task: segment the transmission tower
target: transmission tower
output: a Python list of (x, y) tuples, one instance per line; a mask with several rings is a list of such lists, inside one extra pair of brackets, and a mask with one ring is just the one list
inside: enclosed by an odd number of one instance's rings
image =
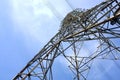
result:
[[(61, 56), (67, 61), (69, 70), (73, 73), (73, 78), (70, 80), (87, 80), (87, 78), (92, 67), (92, 65), (96, 59), (108, 60), (106, 59), (117, 61), (115, 60), (120, 60), (120, 45), (118, 44), (120, 40), (120, 2), (116, 0), (107, 0), (103, 2), (90, 9), (85, 9), (87, 10), (81, 9), (76, 9), (66, 15), (61, 24), (61, 27), (58, 33), (42, 48), (38, 54), (34, 56), (34, 58), (30, 60), (26, 66), (15, 76), (13, 80), (54, 80), (53, 67), (54, 61), (60, 56)], [(87, 44), (89, 43), (92, 45), (93, 43), (97, 43), (96, 44), (95, 48), (91, 48), (92, 46), (86, 46), (90, 48), (90, 50), (89, 53), (86, 52), (83, 47), (85, 47), (85, 44), (89, 45)]]

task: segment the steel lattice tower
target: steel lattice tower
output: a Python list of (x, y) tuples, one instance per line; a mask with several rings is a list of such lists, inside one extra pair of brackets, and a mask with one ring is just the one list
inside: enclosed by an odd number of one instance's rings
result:
[[(103, 2), (90, 9), (84, 10), (80, 9), (76, 9), (69, 13), (67, 15), (63, 20), (61, 24), (61, 27), (58, 33), (42, 48), (38, 54), (34, 56), (34, 58), (30, 60), (26, 66), (19, 72), (13, 80), (54, 80), (53, 70), (52, 66), (57, 57), (62, 56), (67, 62), (69, 66), (69, 68), (73, 74), (74, 78), (70, 80), (87, 80), (87, 76), (89, 76), (89, 72), (92, 66), (93, 61), (94, 61), (97, 59), (101, 59), (105, 60), (108, 59), (116, 61), (116, 60), (120, 60), (120, 46), (118, 43), (120, 40), (120, 15), (119, 13), (120, 5), (119, 1), (115, 0), (107, 0)], [(83, 47), (85, 42), (85, 44), (92, 43), (90, 44), (95, 43), (97, 44), (97, 47), (92, 50), (90, 50), (90, 53), (86, 55), (84, 50)], [(93, 46), (89, 46), (87, 47), (91, 47)]]

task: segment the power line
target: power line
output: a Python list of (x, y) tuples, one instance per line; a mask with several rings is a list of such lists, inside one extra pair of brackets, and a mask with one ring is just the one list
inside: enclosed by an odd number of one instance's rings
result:
[(47, 0), (44, 0), (47, 2), (43, 4), (47, 4), (46, 5), (53, 13), (60, 21), (62, 17), (61, 15), (51, 3)]
[(72, 10), (74, 10), (73, 6), (71, 4), (68, 0), (65, 0), (66, 2)]

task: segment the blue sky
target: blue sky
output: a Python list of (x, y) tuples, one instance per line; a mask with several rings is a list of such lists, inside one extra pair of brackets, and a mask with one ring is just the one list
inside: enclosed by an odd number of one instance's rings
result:
[[(0, 69), (1, 74), (0, 76), (0, 80), (11, 80), (27, 63), (34, 55), (38, 53), (41, 48), (57, 33), (60, 27), (60, 23), (66, 14), (72, 10), (72, 9), (79, 8), (90, 8), (94, 6), (104, 0), (68, 0), (69, 4), (64, 0), (20, 0), (0, 0), (0, 46), (0, 54), (1, 52), (0, 59), (0, 64), (1, 62)], [(113, 66), (114, 68), (115, 69), (110, 71), (112, 71), (110, 75), (108, 72), (109, 76), (110, 76), (114, 75), (114, 78), (111, 80), (118, 80), (119, 76), (113, 74), (118, 73), (120, 74), (118, 67)], [(96, 80), (108, 80), (108, 78), (106, 78), (106, 75), (102, 74), (102, 76), (97, 76), (100, 78)], [(66, 79), (71, 79), (69, 78), (71, 77), (67, 76), (68, 78)], [(101, 73), (100, 68), (98, 71)], [(58, 75), (64, 76), (59, 73)], [(58, 63), (61, 63), (61, 61), (58, 61)], [(69, 75), (69, 73), (65, 73), (67, 74)], [(105, 77), (104, 78), (104, 79), (101, 78)], [(71, 4), (71, 8), (70, 6)]]

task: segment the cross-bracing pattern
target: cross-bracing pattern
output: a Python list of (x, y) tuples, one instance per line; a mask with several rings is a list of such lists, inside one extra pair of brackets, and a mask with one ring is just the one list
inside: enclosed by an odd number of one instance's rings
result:
[[(103, 2), (88, 10), (76, 9), (69, 13), (67, 15), (64, 19), (61, 24), (61, 27), (58, 33), (50, 40), (32, 60), (28, 62), (28, 63), (17, 75), (13, 80), (57, 80), (55, 79), (54, 79), (53, 70), (52, 65), (53, 67), (54, 62), (58, 56), (62, 56), (62, 58), (66, 59), (69, 69), (73, 74), (73, 78), (70, 80), (87, 80), (90, 74), (89, 74), (92, 67), (92, 65), (96, 59), (111, 60), (120, 60), (120, 45), (118, 44), (120, 40), (120, 22), (119, 15), (120, 17), (119, 11), (120, 3), (116, 0), (110, 0)], [(87, 52), (84, 48), (84, 47), (88, 47), (89, 48), (89, 52)], [(94, 47), (93, 44), (96, 44)]]

